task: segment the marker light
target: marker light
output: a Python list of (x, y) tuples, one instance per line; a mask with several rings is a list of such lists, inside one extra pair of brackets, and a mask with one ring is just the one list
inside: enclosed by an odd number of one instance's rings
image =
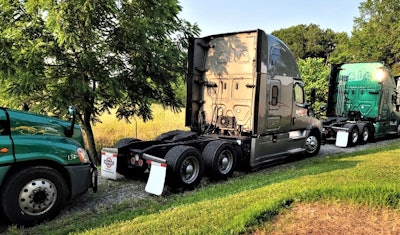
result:
[(382, 83), (385, 77), (386, 73), (382, 68), (378, 68), (378, 70), (377, 68), (374, 75), (375, 80), (376, 80), (380, 83)]

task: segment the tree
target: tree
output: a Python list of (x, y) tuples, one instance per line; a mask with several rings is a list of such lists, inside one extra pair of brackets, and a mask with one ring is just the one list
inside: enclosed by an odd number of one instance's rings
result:
[(105, 0), (101, 1), (79, 0), (31, 0), (21, 1), (0, 0), (0, 55), (3, 59), (0, 63), (0, 77), (6, 86), (1, 89), (12, 97), (10, 105), (24, 104), (36, 111), (42, 110), (54, 114), (60, 114), (71, 104), (78, 106), (78, 119), (82, 125), (91, 155), (97, 157), (91, 124), (97, 121), (100, 114), (116, 107), (118, 118), (128, 118), (134, 115), (139, 116), (145, 120), (152, 118), (150, 106), (152, 102), (156, 101), (175, 110), (179, 110), (183, 103), (174, 92), (174, 88), (180, 85), (184, 73), (186, 56), (183, 49), (187, 47), (188, 37), (199, 34), (198, 27), (178, 17), (181, 8), (177, 0), (158, 1), (154, 0)]
[(316, 58), (325, 58), (326, 61), (334, 49), (338, 41), (337, 36), (341, 33), (335, 33), (330, 29), (322, 30), (318, 25), (312, 24), (308, 25), (300, 24), (301, 25), (293, 26), (288, 28), (275, 31), (271, 33), (279, 38), (288, 45), (291, 50), (297, 59), (304, 59), (309, 57)]
[(350, 39), (348, 48), (349, 60), (354, 61), (382, 61), (391, 68), (394, 74), (400, 74), (400, 22), (400, 18), (399, 14), (400, 10), (400, 5), (398, 0), (366, 0), (359, 5), (360, 16), (355, 19), (351, 39)]
[(349, 44), (350, 39), (347, 33), (339, 33), (335, 36), (336, 40), (334, 48), (335, 48), (332, 52), (330, 58), (329, 56), (328, 62), (331, 63), (336, 64), (351, 61), (351, 56)]
[[(298, 62), (300, 72), (305, 85), (305, 93), (309, 96), (314, 88), (316, 92), (316, 101), (313, 105), (314, 110), (318, 111), (320, 106), (326, 104), (328, 91), (328, 77), (330, 72), (330, 68), (325, 62), (323, 58), (308, 58), (304, 59), (299, 59)], [(310, 97), (307, 98), (310, 100)]]

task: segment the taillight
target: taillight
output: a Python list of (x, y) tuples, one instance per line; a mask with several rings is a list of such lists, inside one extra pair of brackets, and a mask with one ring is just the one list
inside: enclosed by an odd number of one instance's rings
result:
[(140, 158), (139, 154), (137, 153), (132, 152), (128, 155), (130, 155), (130, 164), (134, 165), (137, 164), (140, 166), (143, 166), (143, 160), (141, 159)]

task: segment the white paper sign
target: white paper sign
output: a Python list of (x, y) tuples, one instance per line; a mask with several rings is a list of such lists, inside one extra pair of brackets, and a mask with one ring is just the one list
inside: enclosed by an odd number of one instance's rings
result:
[(117, 162), (117, 157), (118, 149), (113, 149), (109, 148), (107, 149), (102, 149), (101, 168), (101, 176), (112, 179), (116, 180), (116, 176), (117, 176), (116, 172)]
[(161, 195), (163, 191), (164, 187), (166, 172), (166, 163), (161, 163), (153, 161), (151, 161), (150, 173), (149, 176), (145, 189), (146, 192), (151, 193), (157, 195)]

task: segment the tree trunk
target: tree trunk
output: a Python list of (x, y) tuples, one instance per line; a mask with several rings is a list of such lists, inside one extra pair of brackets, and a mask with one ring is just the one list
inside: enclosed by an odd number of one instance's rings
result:
[(98, 165), (99, 161), (99, 157), (97, 152), (95, 143), (94, 138), (92, 127), (91, 128), (90, 116), (91, 115), (86, 112), (85, 111), (82, 122), (82, 128), (84, 131), (84, 136), (85, 142), (87, 145), (88, 150), (90, 155), (94, 161), (94, 165)]

